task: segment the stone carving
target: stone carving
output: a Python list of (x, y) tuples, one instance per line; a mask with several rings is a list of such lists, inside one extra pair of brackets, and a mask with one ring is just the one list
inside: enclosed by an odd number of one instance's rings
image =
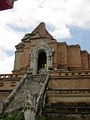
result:
[(38, 54), (43, 51), (46, 53), (46, 58), (47, 56), (46, 60), (47, 58), (47, 64), (46, 71), (48, 71), (50, 67), (51, 69), (52, 67), (52, 60), (53, 54), (52, 56), (54, 49), (50, 48), (46, 42), (42, 41), (40, 41), (37, 46), (33, 49), (32, 48), (30, 55), (31, 53), (30, 59), (31, 57), (30, 67), (33, 71), (32, 72), (33, 74), (37, 74), (38, 67), (37, 69), (38, 63), (37, 64), (38, 60)]
[(27, 99), (27, 103), (30, 105), (34, 104), (33, 103), (33, 95), (32, 94), (28, 94)]
[(35, 104), (36, 97), (35, 99), (34, 95), (30, 94), (28, 94), (26, 101), (25, 108), (24, 112), (25, 120), (35, 120), (35, 113), (36, 113), (35, 109), (36, 103)]

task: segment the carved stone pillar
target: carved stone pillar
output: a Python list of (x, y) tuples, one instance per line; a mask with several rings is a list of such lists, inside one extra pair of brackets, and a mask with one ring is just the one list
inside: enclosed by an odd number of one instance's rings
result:
[(28, 106), (24, 112), (24, 116), (25, 120), (35, 120), (35, 108), (31, 106), (29, 106), (29, 108)]

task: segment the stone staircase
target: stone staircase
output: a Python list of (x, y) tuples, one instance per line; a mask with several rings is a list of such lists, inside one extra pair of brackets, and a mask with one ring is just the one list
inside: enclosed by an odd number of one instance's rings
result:
[(4, 104), (4, 112), (10, 112), (22, 109), (24, 110), (25, 108), (27, 111), (28, 104), (30, 109), (30, 107), (34, 107), (35, 113), (35, 115), (40, 107), (41, 103), (43, 103), (44, 95), (47, 85), (49, 77), (49, 75), (48, 74), (36, 75), (32, 75), (27, 73), (20, 81), (18, 85), (16, 87), (11, 93), (9, 97), (8, 97), (6, 102)]

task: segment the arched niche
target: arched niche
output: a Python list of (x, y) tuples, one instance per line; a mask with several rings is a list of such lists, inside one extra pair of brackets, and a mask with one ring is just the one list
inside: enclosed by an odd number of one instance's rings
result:
[[(31, 58), (30, 56), (31, 60), (30, 65), (30, 71), (31, 69), (33, 74), (37, 74), (41, 66), (42, 69), (44, 66), (45, 70), (46, 71), (47, 71), (52, 68), (52, 50), (48, 45), (46, 42), (41, 41), (38, 45), (34, 48), (33, 49), (31, 52)], [(45, 58), (40, 58), (40, 57), (44, 57)], [(43, 61), (38, 61), (41, 60)]]

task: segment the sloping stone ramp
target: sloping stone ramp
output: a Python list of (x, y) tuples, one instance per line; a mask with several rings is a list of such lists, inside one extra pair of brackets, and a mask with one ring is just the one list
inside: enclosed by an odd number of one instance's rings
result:
[(21, 109), (25, 109), (26, 106), (26, 111), (28, 108), (32, 109), (30, 108), (34, 108), (34, 113), (35, 115), (37, 111), (40, 106), (40, 104), (43, 100), (44, 95), (47, 85), (49, 77), (49, 75), (47, 74), (39, 75), (35, 75), (28, 74), (24, 75), (22, 79), (21, 79), (19, 83), (16, 87), (11, 93), (4, 105), (4, 111), (9, 112)]

